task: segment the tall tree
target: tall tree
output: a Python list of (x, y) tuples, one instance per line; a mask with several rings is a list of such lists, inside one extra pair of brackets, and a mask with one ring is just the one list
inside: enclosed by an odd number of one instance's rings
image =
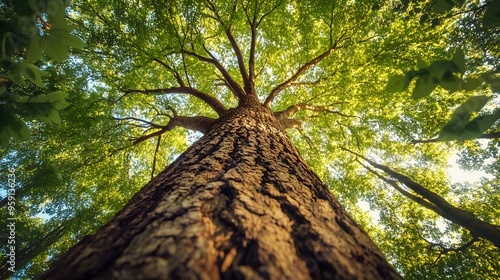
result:
[(191, 128), (195, 126), (206, 134), (135, 196), (120, 213), (94, 235), (84, 240), (62, 257), (41, 279), (91, 279), (112, 278), (121, 279), (129, 277), (151, 279), (186, 278), (217, 279), (280, 279), (284, 278), (315, 279), (399, 279), (397, 275), (365, 233), (349, 217), (327, 188), (308, 166), (283, 130), (282, 121), (258, 101), (250, 86), (249, 93), (241, 92), (239, 105), (223, 114), (217, 121), (205, 119), (180, 119), (181, 124)]
[[(59, 76), (54, 81), (59, 89), (66, 90), (71, 105), (61, 111), (62, 125), (28, 123), (34, 140), (22, 143), (10, 143), (0, 164), (6, 168), (15, 166), (21, 187), (19, 216), (36, 235), (23, 231), (18, 234), (24, 248), (38, 247), (33, 252), (42, 252), (16, 275), (31, 279), (71, 245), (109, 220), (135, 192), (176, 158), (184, 163), (186, 155), (178, 156), (204, 132), (204, 140), (218, 137), (213, 130), (242, 108), (260, 108), (269, 114), (272, 109), (277, 126), (284, 130), (310, 166), (357, 221), (366, 229), (404, 278), (439, 277), (444, 274), (459, 277), (498, 276), (498, 255), (491, 243), (475, 240), (468, 231), (443, 219), (384, 185), (358, 163), (355, 157), (339, 148), (345, 147), (403, 173), (446, 200), (492, 224), (498, 224), (498, 176), (473, 184), (452, 184), (445, 171), (449, 155), (461, 148), (462, 142), (437, 142), (409, 144), (416, 139), (434, 139), (457, 106), (472, 96), (491, 96), (481, 87), (469, 92), (459, 91), (447, 92), (438, 86), (427, 98), (414, 101), (407, 91), (389, 92), (384, 89), (388, 78), (413, 68), (417, 60), (435, 61), (451, 59), (460, 45), (468, 69), (476, 68), (494, 78), (494, 72), (481, 70), (485, 61), (476, 59), (481, 52), (475, 46), (485, 44), (489, 58), (497, 56), (494, 37), (478, 31), (482, 18), (488, 18), (491, 2), (469, 1), (446, 6), (449, 1), (171, 1), (164, 3), (149, 1), (117, 1), (87, 0), (73, 2), (66, 16), (77, 28), (71, 33), (84, 39), (87, 44), (82, 51), (71, 53), (71, 59), (62, 63), (50, 62), (50, 66)], [(237, 132), (231, 140), (231, 151), (242, 146), (242, 152), (229, 153), (239, 168), (256, 162), (248, 177), (280, 183), (268, 165), (258, 161), (262, 152), (249, 141), (232, 139), (247, 132)], [(194, 184), (215, 183), (212, 198), (240, 199), (243, 194), (228, 195), (226, 190), (237, 188), (235, 180), (224, 172), (232, 170), (230, 166), (205, 166), (221, 173)], [(492, 140), (486, 153), (476, 154), (476, 146), (470, 143), (467, 158), (479, 166), (483, 160), (490, 174), (495, 174), (495, 161), (491, 163), (498, 145)], [(282, 195), (259, 203), (275, 201), (288, 222), (292, 213), (314, 208), (311, 204), (294, 210), (288, 196)], [(230, 252), (219, 246), (224, 255), (224, 272), (240, 273), (229, 264), (238, 261), (241, 246)], [(479, 19), (479, 27), (459, 39), (443, 36), (476, 25), (460, 22), (470, 18)], [(47, 251), (37, 239), (57, 229), (60, 237)], [(247, 198), (236, 208), (225, 202), (229, 209), (254, 209)], [(255, 196), (266, 197), (266, 187), (255, 183)], [(35, 184), (44, 170), (54, 170), (54, 174)], [(207, 210), (205, 205), (201, 211), (211, 220), (219, 210)], [(241, 227), (236, 221), (228, 226), (236, 235)], [(247, 105), (243, 100), (250, 96), (257, 96), (257, 101)], [(290, 240), (301, 230), (291, 227)], [(312, 252), (308, 249), (294, 248), (298, 254)], [(155, 198), (149, 209), (163, 204)], [(92, 246), (87, 237), (80, 248)], [(166, 179), (167, 170), (158, 175), (166, 181), (176, 181)], [(312, 271), (316, 263), (305, 257)], [(290, 193), (285, 183), (278, 191)], [(115, 262), (110, 269), (120, 270), (120, 264)], [(40, 212), (49, 219), (41, 223)], [(452, 77), (463, 75), (452, 69)], [(203, 132), (190, 133), (185, 127)], [(129, 262), (125, 249), (123, 262)], [(116, 241), (117, 249), (126, 245)], [(480, 114), (488, 114), (486, 105)], [(199, 174), (210, 172), (202, 167)], [(174, 193), (174, 186), (164, 192)], [(206, 147), (219, 147), (217, 142)], [(468, 112), (474, 117), (478, 110)]]

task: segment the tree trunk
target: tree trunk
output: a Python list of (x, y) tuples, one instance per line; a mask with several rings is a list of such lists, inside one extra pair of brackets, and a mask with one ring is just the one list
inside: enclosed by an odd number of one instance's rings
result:
[(322, 182), (301, 157), (270, 110), (256, 104), (241, 104), (218, 120), (205, 135), (131, 199), (124, 209), (94, 235), (84, 239), (58, 260), (40, 279), (401, 279), (367, 235), (356, 225)]

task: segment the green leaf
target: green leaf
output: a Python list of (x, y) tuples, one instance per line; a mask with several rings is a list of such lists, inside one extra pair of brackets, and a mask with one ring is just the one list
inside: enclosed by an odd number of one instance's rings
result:
[(51, 58), (56, 61), (62, 61), (68, 58), (69, 56), (68, 46), (62, 43), (60, 39), (54, 36), (48, 35), (46, 35), (42, 37), (41, 42), (41, 46), (45, 53)]
[(490, 85), (492, 92), (497, 93), (499, 93), (500, 91), (500, 78), (496, 78), (492, 80)]
[(42, 56), (43, 54), (42, 49), (40, 44), (40, 40), (41, 39), (37, 38), (33, 40), (32, 40), (27, 48), (26, 55), (26, 57), (25, 55), (27, 61), (32, 62), (39, 60)]
[(42, 77), (44, 73), (36, 66), (33, 64), (25, 62), (21, 62), (20, 64), (19, 62), (20, 68), (20, 70), (26, 78), (34, 84), (40, 87), (42, 87), (43, 86)]
[(5, 99), (4, 100), (8, 101), (6, 102), (20, 103), (24, 103), (28, 100), (28, 96), (21, 96), (15, 93), (9, 92), (8, 91), (5, 95)]
[(388, 92), (393, 93), (405, 90), (408, 86), (411, 80), (411, 79), (407, 74), (406, 76), (400, 75), (397, 75), (393, 76), (389, 79), (387, 84), (386, 89)]
[(458, 139), (459, 136), (463, 134), (464, 128), (467, 124), (470, 117), (470, 113), (466, 112), (462, 112), (458, 113), (455, 112), (449, 122), (444, 125), (439, 134), (438, 139), (443, 140), (453, 140)]
[(462, 87), (465, 91), (469, 91), (477, 89), (483, 83), (483, 79), (481, 78), (473, 78), (466, 80), (462, 86)]
[(44, 122), (49, 123), (53, 123), (60, 124), (61, 120), (58, 111), (49, 103), (27, 103), (25, 104), (27, 111), (28, 111), (36, 118)]
[(20, 63), (12, 63), (10, 66), (9, 72), (7, 72), (7, 77), (15, 83), (21, 85), (25, 85), (26, 83), (25, 79), (23, 77), (23, 72), (21, 68)]
[(464, 133), (460, 136), (459, 140), (466, 140), (478, 138), (480, 136), (493, 125), (496, 121), (500, 119), (500, 110), (498, 110), (492, 114), (479, 116), (471, 121), (465, 126)]
[(420, 69), (428, 68), (428, 66), (426, 62), (419, 57), (417, 59), (417, 68)]
[(66, 30), (62, 29), (53, 29), (49, 31), (49, 34), (57, 38), (64, 44), (71, 47), (79, 49), (84, 48), (85, 44), (80, 38), (70, 33)]
[(455, 110), (454, 115), (456, 114), (460, 114), (474, 112), (479, 112), (485, 105), (488, 101), (489, 98), (486, 96), (474, 96), (469, 98)]
[(5, 86), (1, 86), (0, 89), (0, 95), (3, 95), (6, 91), (6, 87)]
[(465, 55), (463, 50), (461, 49), (457, 49), (452, 59), (452, 61), (455, 65), (458, 70), (461, 74), (464, 74), (466, 69), (465, 68)]
[(450, 10), (454, 7), (454, 3), (452, 1), (448, 0), (439, 0), (435, 3), (434, 3), (432, 7), (434, 12), (438, 13), (442, 13), (446, 12)]
[(4, 108), (0, 111), (0, 147), (6, 147), (8, 144), (11, 137), (17, 140), (21, 141), (25, 141), (30, 138), (30, 134), (29, 130), (24, 121), (15, 114)]
[(63, 14), (63, 16), (51, 17), (50, 24), (51, 22), (52, 29), (60, 29), (68, 31), (68, 32), (73, 30), (74, 28), (73, 26), (68, 23)]
[[(483, 108), (488, 101), (488, 97), (484, 96), (474, 96), (469, 98), (455, 110), (449, 122), (444, 125), (439, 134), (438, 138), (442, 140), (464, 140), (478, 137), (471, 135), (474, 124), (469, 124), (469, 119), (471, 115), (471, 112), (477, 112)], [(466, 132), (466, 126), (469, 125), (468, 130)], [(473, 138), (466, 138), (471, 137)]]
[(443, 79), (444, 76), (448, 74), (456, 72), (459, 72), (457, 65), (454, 62), (446, 60), (439, 60), (432, 63), (429, 68), (431, 75), (435, 78), (439, 80)]
[(498, 1), (491, 1), (484, 14), (483, 18), (483, 22), (484, 26), (489, 27), (500, 23), (500, 1), (496, 0)]
[(64, 100), (60, 101), (57, 102), (53, 103), (52, 102), (53, 107), (57, 110), (61, 110), (69, 106), (70, 104), (70, 103)]
[(25, 141), (29, 140), (30, 136), (30, 132), (24, 121), (17, 116), (18, 115), (13, 115), (10, 125), (11, 136), (15, 139), (21, 141)]
[(62, 101), (68, 96), (68, 93), (63, 91), (57, 91), (47, 94), (41, 94), (34, 97), (29, 100), (29, 102), (34, 103), (54, 103)]
[(440, 81), (439, 85), (450, 92), (454, 92), (458, 90), (459, 89), (461, 80), (457, 77), (455, 75), (451, 75), (446, 77), (445, 77)]
[(417, 79), (415, 87), (412, 94), (412, 98), (416, 100), (427, 96), (437, 87), (438, 83), (437, 84), (433, 78), (432, 78), (430, 74), (424, 74)]

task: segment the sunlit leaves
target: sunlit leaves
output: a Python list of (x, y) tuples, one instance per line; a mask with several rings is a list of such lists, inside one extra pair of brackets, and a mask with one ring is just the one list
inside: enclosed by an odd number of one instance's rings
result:
[[(4, 91), (8, 93), (0, 96), (0, 109), (5, 112), (9, 111), (17, 116), (13, 118), (7, 118), (3, 121), (11, 120), (15, 126), (19, 125), (19, 120), (36, 118), (46, 122), (60, 123), (59, 111), (68, 105), (59, 99), (55, 101), (47, 100), (42, 102), (38, 100), (45, 98), (42, 91), (32, 87), (27, 82), (43, 89), (46, 85), (44, 79), (47, 75), (42, 69), (39, 62), (43, 57), (44, 52), (51, 60), (62, 61), (69, 57), (69, 48), (80, 49), (85, 45), (80, 38), (70, 33), (74, 29), (65, 20), (67, 3), (60, 0), (39, 1), (33, 0), (23, 0), (1, 5), (0, 10), (5, 19), (0, 30), (1, 47), (0, 67), (0, 75)], [(18, 140), (28, 140), (29, 133), (20, 133), (5, 128), (2, 132), (2, 139), (9, 139), (11, 136)], [(5, 147), (9, 141), (2, 141), (0, 147)], [(27, 126), (20, 126), (24, 131)], [(55, 96), (53, 92), (47, 95)], [(38, 96), (41, 92), (43, 96)], [(7, 125), (3, 127), (12, 127)]]

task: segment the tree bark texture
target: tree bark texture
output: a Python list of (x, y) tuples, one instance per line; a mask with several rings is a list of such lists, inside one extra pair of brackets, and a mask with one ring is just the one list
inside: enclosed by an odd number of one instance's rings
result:
[(270, 110), (259, 105), (244, 104), (221, 117), (205, 135), (131, 199), (124, 209), (94, 235), (81, 241), (56, 262), (40, 279), (401, 279), (387, 262), (374, 244), (359, 226), (355, 224), (329, 190), (301, 157)]

